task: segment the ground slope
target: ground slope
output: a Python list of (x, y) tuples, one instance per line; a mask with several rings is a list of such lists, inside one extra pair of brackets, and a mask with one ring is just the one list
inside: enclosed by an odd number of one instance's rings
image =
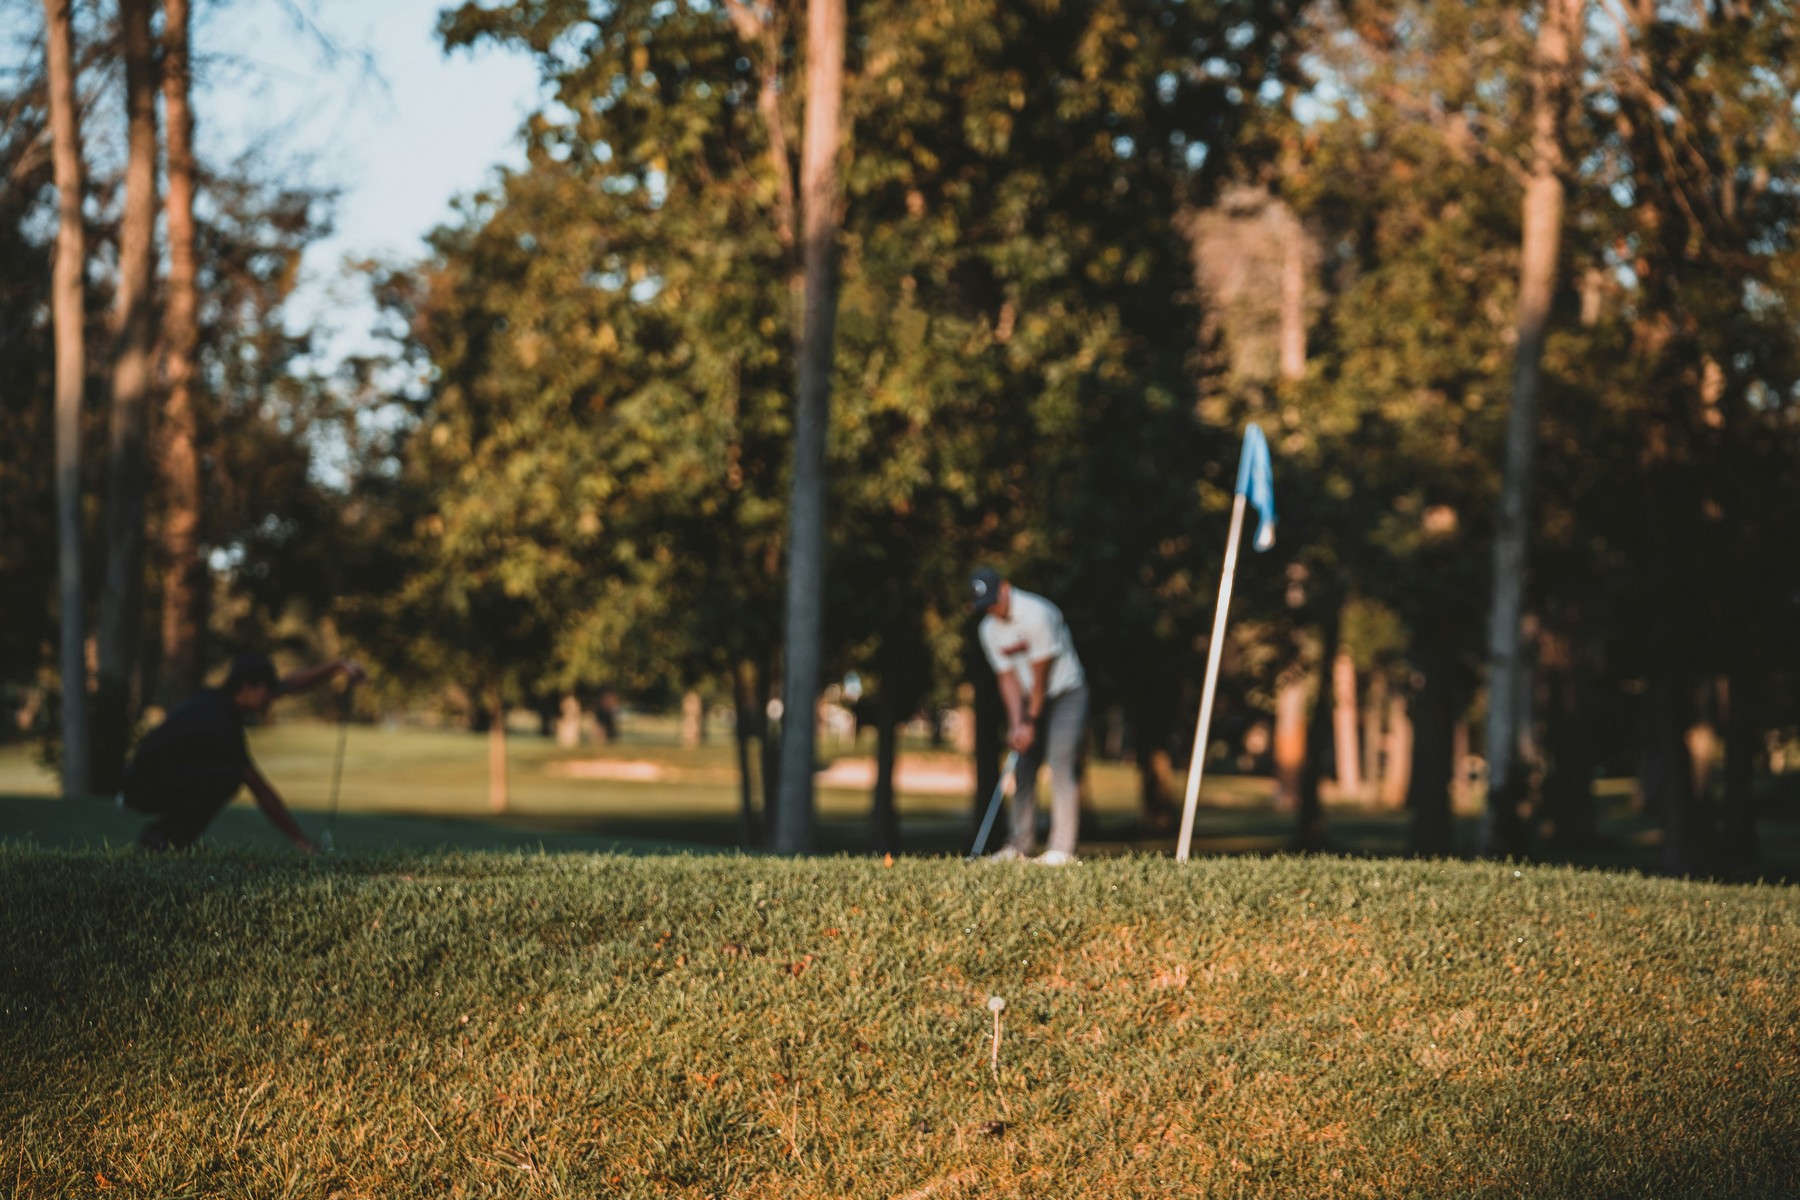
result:
[[(1318, 859), (1112, 860), (1064, 870), (917, 860), (461, 856), (308, 862), (215, 855), (157, 861), (127, 854), (52, 853), (0, 846), (0, 1185), (21, 1196), (1164, 1196), (1794, 1196), (1800, 1128), (1800, 892), (1502, 865)], [(993, 995), (1005, 1000), (995, 1072)]]

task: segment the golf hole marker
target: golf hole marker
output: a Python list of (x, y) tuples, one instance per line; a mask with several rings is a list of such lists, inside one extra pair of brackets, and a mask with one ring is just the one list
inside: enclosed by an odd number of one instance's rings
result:
[(1001, 1014), (1007, 1002), (998, 995), (988, 998), (987, 1006), (993, 1015), (993, 1027), (991, 1057), (991, 1068), (996, 1079), (998, 1079), (998, 1062), (1001, 1038)]

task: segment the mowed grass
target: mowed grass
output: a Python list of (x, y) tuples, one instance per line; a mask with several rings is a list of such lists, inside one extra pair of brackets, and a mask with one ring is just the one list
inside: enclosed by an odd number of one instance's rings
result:
[[(314, 860), (207, 853), (181, 858), (45, 850), (0, 845), (0, 1188), (18, 1196), (1200, 1197), (1205, 1196), (1779, 1197), (1800, 1195), (1800, 893), (1548, 868), (1323, 858), (1111, 859), (1062, 870), (922, 860), (475, 855)], [(989, 997), (1005, 999), (996, 1072)]]
[[(489, 809), (486, 738), (460, 731), (352, 725), (346, 733), (336, 819), (330, 817), (332, 781), (340, 730), (330, 723), (286, 718), (249, 732), (252, 755), (314, 837), (330, 824), (339, 847), (363, 851), (516, 848), (583, 851), (739, 845), (741, 797), (735, 750), (727, 731), (713, 729), (705, 745), (682, 747), (670, 718), (634, 717), (617, 743), (566, 748), (532, 733), (516, 733), (508, 740), (511, 803), (503, 815)], [(0, 748), (0, 839), (26, 839), (43, 848), (101, 848), (129, 844), (145, 820), (102, 801), (58, 802), (55, 779), (23, 746)], [(970, 794), (901, 790), (898, 800), (903, 846), (907, 851), (937, 853), (966, 849), (974, 827)], [(1096, 761), (1088, 766), (1089, 831), (1116, 843), (1137, 837), (1137, 776), (1130, 764)], [(871, 843), (868, 789), (821, 786), (816, 794), (821, 850), (862, 851)], [(213, 844), (248, 849), (283, 845), (243, 792), (208, 832)], [(1285, 843), (1292, 820), (1251, 821), (1201, 828), (1202, 842), (1215, 849), (1273, 849)], [(1237, 812), (1266, 800), (1273, 786), (1267, 778), (1222, 777), (1208, 785), (1207, 805)], [(654, 781), (585, 778), (567, 773), (572, 764), (653, 765), (661, 775)], [(964, 766), (967, 757), (915, 744), (903, 752), (912, 763)], [(873, 754), (873, 736), (866, 733), (858, 745), (823, 743), (825, 758)], [(753, 804), (760, 815), (763, 799), (758, 784)]]

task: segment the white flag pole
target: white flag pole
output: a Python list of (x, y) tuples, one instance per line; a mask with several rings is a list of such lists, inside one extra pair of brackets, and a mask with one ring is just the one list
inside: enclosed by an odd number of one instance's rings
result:
[(1214, 700), (1242, 526), (1246, 507), (1246, 494), (1240, 490), (1235, 497), (1220, 589), (1209, 647), (1209, 653), (1191, 758), (1182, 819), (1176, 850), (1176, 861), (1184, 862), (1188, 859), (1192, 832), (1203, 771), (1210, 723)]

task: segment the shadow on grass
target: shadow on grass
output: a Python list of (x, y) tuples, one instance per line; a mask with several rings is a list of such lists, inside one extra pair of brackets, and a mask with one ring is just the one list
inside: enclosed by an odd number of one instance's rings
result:
[[(299, 811), (296, 816), (316, 840), (329, 830), (334, 848), (342, 853), (428, 853), (455, 851), (657, 854), (710, 854), (743, 851), (737, 814), (523, 814), (492, 818), (346, 811), (331, 819), (318, 811)], [(0, 840), (28, 843), (47, 849), (103, 849), (131, 847), (146, 818), (98, 800), (67, 802), (41, 795), (0, 795)], [(1296, 843), (1294, 818), (1264, 804), (1200, 806), (1192, 850), (1197, 856), (1266, 856), (1293, 852)], [(1657, 875), (1662, 865), (1662, 838), (1656, 822), (1621, 801), (1602, 805), (1594, 845), (1581, 854), (1533, 853), (1531, 861)], [(1333, 805), (1326, 810), (1325, 854), (1349, 857), (1406, 857), (1408, 814), (1404, 811)], [(1137, 814), (1113, 811), (1085, 814), (1080, 851), (1084, 857), (1101, 858), (1135, 853), (1173, 855), (1175, 838), (1169, 830), (1148, 828)], [(1800, 814), (1775, 812), (1759, 824), (1760, 861), (1751, 868), (1710, 873), (1721, 882), (1800, 882)], [(969, 851), (975, 815), (940, 812), (901, 820), (900, 852), (915, 856), (961, 856)], [(253, 807), (237, 803), (219, 816), (202, 844), (224, 851), (280, 851), (285, 843)], [(870, 854), (874, 829), (866, 816), (821, 815), (815, 823), (815, 851), (822, 854)], [(1453, 857), (1474, 858), (1479, 821), (1469, 814), (1456, 818)]]

